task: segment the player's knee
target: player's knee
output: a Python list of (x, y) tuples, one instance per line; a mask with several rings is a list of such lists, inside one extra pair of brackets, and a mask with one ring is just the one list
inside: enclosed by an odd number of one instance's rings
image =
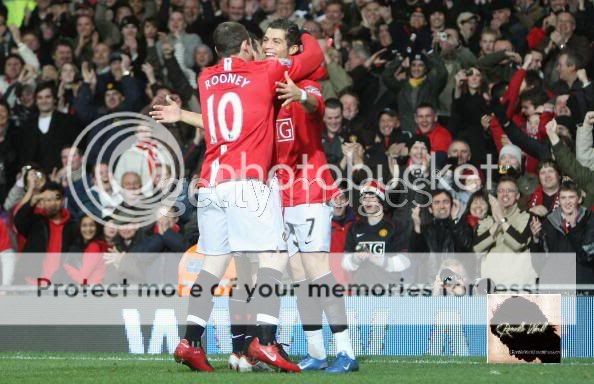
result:
[(305, 280), (306, 276), (305, 268), (304, 268), (300, 254), (298, 254), (291, 257), (289, 261), (291, 277), (294, 282), (301, 281)]
[(312, 281), (330, 272), (330, 268), (329, 261), (327, 253), (302, 253), (302, 262), (305, 269), (306, 274)]
[(225, 272), (227, 266), (230, 259), (230, 255), (224, 255), (220, 256), (205, 256), (204, 261), (202, 266), (202, 270), (207, 272), (217, 277), (221, 278)]
[(269, 253), (261, 253), (259, 256), (259, 268), (267, 268), (274, 269), (280, 271), (284, 271), (286, 267), (289, 260), (288, 254), (285, 252), (275, 253), (271, 252)]

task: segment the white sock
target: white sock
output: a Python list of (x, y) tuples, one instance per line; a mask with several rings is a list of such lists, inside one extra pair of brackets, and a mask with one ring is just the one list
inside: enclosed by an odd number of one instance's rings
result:
[(355, 356), (350, 337), (349, 331), (348, 329), (334, 334), (336, 346), (337, 353), (344, 352), (352, 359), (355, 359)]
[(310, 331), (305, 331), (305, 333), (307, 340), (308, 353), (312, 358), (320, 360), (327, 358), (324, 342), (323, 332), (320, 328), (320, 330)]

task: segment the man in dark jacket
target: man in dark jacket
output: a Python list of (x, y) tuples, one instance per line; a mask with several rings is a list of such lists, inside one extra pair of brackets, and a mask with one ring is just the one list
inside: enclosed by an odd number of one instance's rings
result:
[[(413, 231), (410, 238), (409, 251), (423, 254), (413, 256), (418, 262), (418, 278), (420, 282), (433, 282), (442, 262), (447, 258), (452, 258), (455, 252), (470, 252), (472, 248), (472, 233), (467, 226), (457, 225), (452, 218), (458, 217), (459, 203), (454, 201), (451, 194), (445, 190), (432, 190), (431, 195), (431, 204), (428, 209), (431, 216), (428, 224), (422, 225), (421, 218), (421, 209), (418, 205), (412, 211)], [(463, 263), (467, 271), (473, 271), (475, 267), (470, 258), (458, 259)]]
[(63, 206), (64, 202), (62, 188), (59, 184), (48, 182), (39, 194), (34, 195), (31, 188), (23, 199), (24, 203), (16, 213), (14, 221), (18, 233), (25, 237), (26, 241), (23, 249), (24, 253), (38, 253), (47, 254), (43, 259), (40, 255), (30, 256), (24, 255), (17, 266), (16, 283), (34, 283), (37, 277), (51, 278), (61, 265), (61, 253), (69, 249), (77, 236), (77, 224), (71, 219), (69, 211)]
[(29, 162), (34, 162), (43, 166), (47, 173), (51, 173), (54, 168), (60, 169), (62, 167), (61, 160), (61, 150), (66, 146), (72, 145), (76, 138), (78, 133), (76, 126), (76, 120), (70, 116), (56, 111), (56, 91), (52, 83), (46, 82), (39, 85), (35, 91), (35, 97), (38, 113), (31, 119), (25, 123), (18, 135), (19, 152), (21, 156), (21, 163), (25, 164)]
[(135, 232), (131, 245), (128, 249), (117, 249), (121, 252), (115, 258), (121, 256), (116, 263), (107, 263), (116, 265), (120, 275), (127, 276), (134, 281), (143, 281), (149, 283), (167, 283), (171, 284), (177, 281), (177, 267), (182, 256), (189, 246), (177, 223), (177, 218), (171, 208), (164, 207), (158, 210), (156, 223), (145, 233)]
[[(575, 283), (580, 284), (594, 284), (594, 220), (590, 211), (581, 205), (581, 192), (574, 182), (564, 182), (560, 188), (559, 197), (559, 207), (555, 208), (542, 222), (536, 218), (531, 219), (531, 227), (534, 243), (531, 248), (536, 252), (546, 252), (547, 255), (541, 270), (541, 279), (548, 283), (568, 284), (573, 282), (574, 274), (574, 264), (565, 259), (568, 253), (575, 254)], [(567, 271), (570, 275), (562, 273)]]

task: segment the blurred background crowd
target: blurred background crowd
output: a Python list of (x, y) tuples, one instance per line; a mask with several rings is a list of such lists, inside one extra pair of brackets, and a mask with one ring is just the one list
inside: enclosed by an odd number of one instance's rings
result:
[[(178, 262), (185, 250), (196, 242), (198, 235), (195, 212), (189, 203), (183, 215), (173, 218), (166, 206), (156, 212), (153, 225), (139, 226), (125, 221), (119, 213), (136, 206), (139, 200), (164, 194), (163, 180), (178, 171), (161, 158), (146, 126), (136, 129), (134, 143), (115, 167), (108, 163), (110, 151), (90, 150), (84, 163), (81, 158), (86, 145), (95, 138), (104, 145), (114, 133), (104, 135), (100, 130), (118, 123), (113, 118), (98, 125), (78, 144), (76, 138), (88, 124), (115, 111), (145, 114), (168, 94), (185, 109), (201, 112), (195, 81), (203, 68), (217, 60), (210, 36), (219, 22), (236, 20), (260, 38), (271, 21), (286, 17), (317, 38), (325, 53), (328, 78), (321, 82), (325, 101), (323, 145), (329, 163), (342, 170), (353, 169), (350, 178), (365, 188), (351, 195), (348, 190), (334, 211), (331, 251), (346, 255), (332, 258), (332, 269), (341, 283), (371, 277), (388, 283), (406, 274), (430, 283), (448, 270), (447, 277), (489, 276), (496, 281), (530, 281), (537, 274), (553, 274), (546, 257), (534, 260), (537, 253), (575, 252), (578, 283), (594, 283), (594, 224), (590, 209), (594, 204), (594, 150), (593, 146), (594, 90), (591, 82), (594, 6), (591, 0), (312, 0), (81, 0), (5, 0), (0, 6), (0, 230), (1, 284), (33, 283), (33, 275), (92, 284), (113, 277), (160, 282), (176, 279)], [(199, 172), (204, 153), (203, 131), (180, 123), (165, 125), (183, 152), (183, 169), (189, 180)], [(487, 190), (485, 172), (466, 168), (467, 163), (479, 168), (491, 158), (498, 165), (493, 186)], [(453, 251), (479, 255), (463, 263), (446, 259)], [(442, 166), (450, 166), (434, 187), (426, 180)], [(429, 255), (422, 262), (399, 255), (417, 251)], [(46, 257), (24, 263), (27, 253), (48, 253)], [(78, 202), (72, 195), (88, 196)], [(178, 256), (158, 256), (165, 251)], [(103, 226), (92, 216), (103, 218)]]

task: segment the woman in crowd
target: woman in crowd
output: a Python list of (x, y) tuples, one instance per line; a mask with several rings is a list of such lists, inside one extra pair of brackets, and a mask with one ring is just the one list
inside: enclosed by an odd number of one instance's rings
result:
[(63, 264), (63, 271), (67, 280), (81, 285), (85, 279), (88, 284), (96, 284), (102, 282), (106, 271), (106, 267), (103, 258), (103, 254), (108, 248), (107, 243), (102, 239), (103, 235), (103, 229), (92, 217), (85, 215), (80, 220), (78, 224), (78, 235), (73, 245), (71, 246)]

